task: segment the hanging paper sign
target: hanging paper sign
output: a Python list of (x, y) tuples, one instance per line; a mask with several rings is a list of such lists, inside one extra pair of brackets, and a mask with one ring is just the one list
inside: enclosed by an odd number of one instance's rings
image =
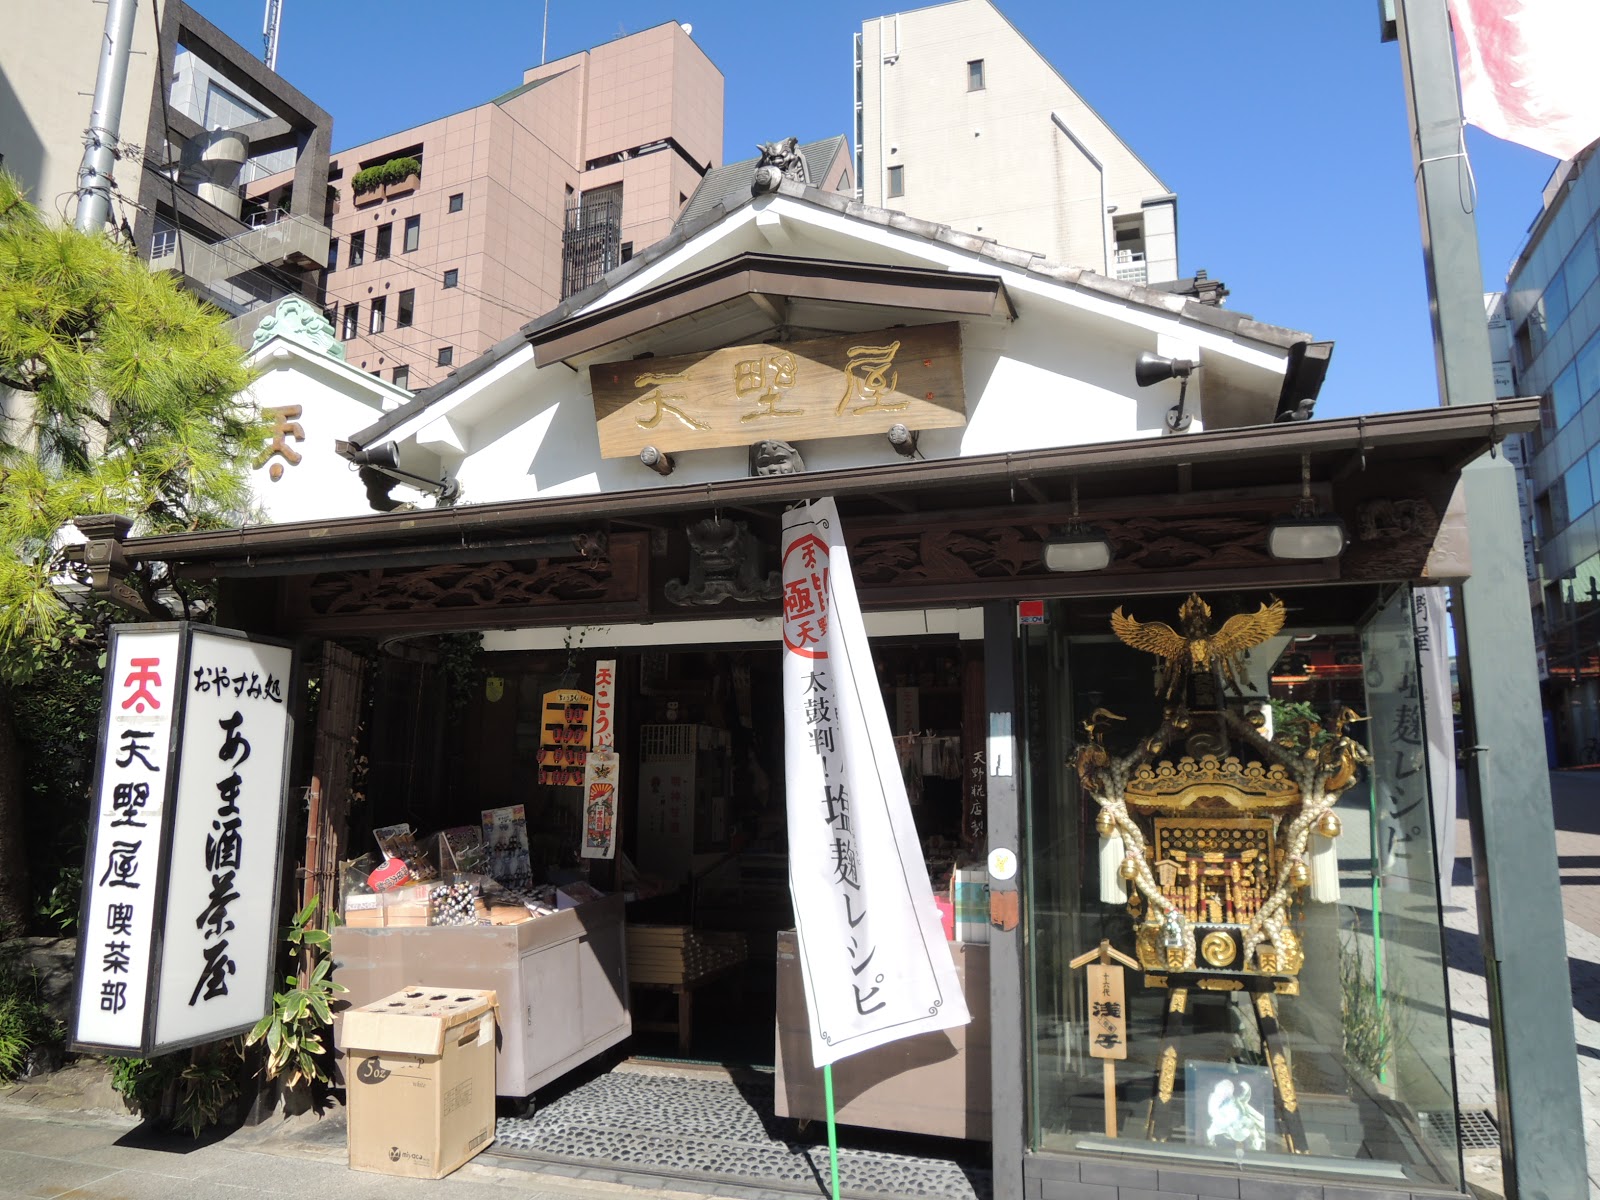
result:
[(819, 1067), (903, 1037), (963, 1025), (970, 1020), (932, 892), (871, 659), (835, 504), (827, 498), (792, 508), (783, 516), (783, 603), (785, 750), (791, 887), (815, 1065)]
[(1127, 1059), (1124, 970), (1121, 966), (1090, 964), (1086, 966), (1089, 1008), (1089, 1053), (1092, 1058), (1122, 1060)]
[(550, 786), (582, 787), (585, 758), (590, 746), (594, 696), (581, 690), (564, 689), (546, 693), (542, 698), (542, 716), (540, 726), (539, 783)]
[(276, 913), (283, 847), (292, 648), (220, 629), (173, 624), (113, 627), (79, 940), (72, 1048), (145, 1056), (246, 1031), (268, 1011), (276, 949)]
[(614, 751), (598, 749), (589, 752), (585, 766), (583, 822), (583, 833), (580, 851), (583, 858), (612, 859), (615, 855), (617, 792), (619, 769), (618, 757)]
[(614, 731), (613, 726), (614, 710), (615, 660), (601, 660), (596, 663), (595, 676), (595, 689), (593, 701), (593, 725), (592, 738), (593, 750), (614, 750)]

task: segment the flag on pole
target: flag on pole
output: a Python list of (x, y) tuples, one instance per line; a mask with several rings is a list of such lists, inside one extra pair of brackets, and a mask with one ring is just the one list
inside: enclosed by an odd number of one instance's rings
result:
[(869, 649), (835, 503), (829, 497), (792, 508), (784, 516), (782, 561), (786, 782), (791, 886), (815, 1067), (823, 1067), (849, 1055), (919, 1033), (965, 1025), (970, 1019), (934, 900)]
[(1450, 0), (1465, 120), (1491, 134), (1563, 160), (1572, 158), (1600, 136), (1600, 90), (1594, 79), (1595, 46), (1600, 45), (1600, 4), (1595, 0)]

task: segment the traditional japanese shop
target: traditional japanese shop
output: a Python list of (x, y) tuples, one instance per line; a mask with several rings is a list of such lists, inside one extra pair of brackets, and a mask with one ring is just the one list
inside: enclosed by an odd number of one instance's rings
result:
[[(225, 623), (296, 640), (320, 683), (301, 889), (340, 898), (339, 971), (375, 997), (423, 972), (465, 971), (459, 985), (502, 990), (501, 1094), (525, 1095), (625, 1038), (636, 1053), (774, 1066), (778, 1115), (822, 1116), (795, 970), (785, 821), (784, 729), (807, 715), (781, 702), (781, 662), (816, 598), (784, 588), (779, 540), (786, 507), (831, 495), (872, 652), (856, 683), (879, 700), (972, 1021), (839, 1062), (840, 1122), (991, 1142), (997, 1195), (1038, 1197), (1079, 1178), (1176, 1191), (1174, 1176), (1461, 1194), (1428, 754), (1452, 701), (1417, 633), (1433, 602), (1419, 589), (1469, 572), (1456, 484), (1462, 465), (1538, 419), (1535, 402), (1276, 424), (1321, 382), (1310, 339), (1169, 296), (1001, 261), (909, 222), (783, 190), (666, 244), (596, 296), (578, 297), (429, 396), (350, 437), (344, 451), (367, 472), (449, 473), (472, 503), (341, 521), (131, 540), (122, 553), (220, 582)], [(1138, 355), (1158, 350), (1174, 376), (1158, 394), (1134, 382)], [(789, 258), (748, 251), (777, 222), (790, 240)], [(832, 258), (793, 257), (811, 238)]]

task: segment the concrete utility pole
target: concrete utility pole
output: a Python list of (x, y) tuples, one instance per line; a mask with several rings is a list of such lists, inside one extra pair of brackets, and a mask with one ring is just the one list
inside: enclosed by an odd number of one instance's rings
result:
[[(1494, 1049), (1504, 1180), (1509, 1200), (1568, 1200), (1588, 1194), (1585, 1143), (1556, 845), (1514, 470), (1503, 455), (1476, 460), (1462, 473), (1473, 573), (1453, 594), (1468, 751), (1467, 780), (1474, 872)], [(1453, 41), (1445, 0), (1392, 0), (1411, 132), (1441, 402), (1449, 406), (1495, 401), (1475, 222), (1471, 205)]]
[(137, 0), (108, 0), (104, 36), (83, 160), (79, 174), (78, 201), (75, 226), (80, 232), (96, 232), (104, 228), (110, 218), (110, 202), (115, 162), (114, 147), (118, 139), (130, 52), (137, 9)]

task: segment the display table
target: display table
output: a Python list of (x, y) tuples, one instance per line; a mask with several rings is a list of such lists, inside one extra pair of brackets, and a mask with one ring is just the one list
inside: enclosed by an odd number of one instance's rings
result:
[[(954, 942), (949, 946), (972, 1020), (968, 1026), (917, 1035), (842, 1059), (832, 1067), (837, 1121), (845, 1124), (984, 1141), (991, 1137), (991, 1079), (988, 944)], [(794, 931), (778, 933), (775, 1110), (778, 1116), (807, 1120), (826, 1119), (822, 1072), (812, 1064), (802, 976)]]
[(631, 1035), (622, 897), (616, 895), (518, 925), (371, 929), (341, 927), (333, 933), (334, 979), (349, 990), (340, 998), (358, 1007), (411, 984), (493, 990), (498, 994), (500, 1039), (496, 1065), (496, 1093), (521, 1098)]
[(694, 990), (724, 978), (744, 964), (747, 954), (745, 934), (702, 931), (685, 925), (629, 924), (627, 928), (628, 976), (632, 989), (661, 991), (671, 996), (675, 1011), (674, 1021), (634, 1019), (634, 1028), (639, 1031), (676, 1033), (679, 1054), (689, 1056), (692, 1040)]

